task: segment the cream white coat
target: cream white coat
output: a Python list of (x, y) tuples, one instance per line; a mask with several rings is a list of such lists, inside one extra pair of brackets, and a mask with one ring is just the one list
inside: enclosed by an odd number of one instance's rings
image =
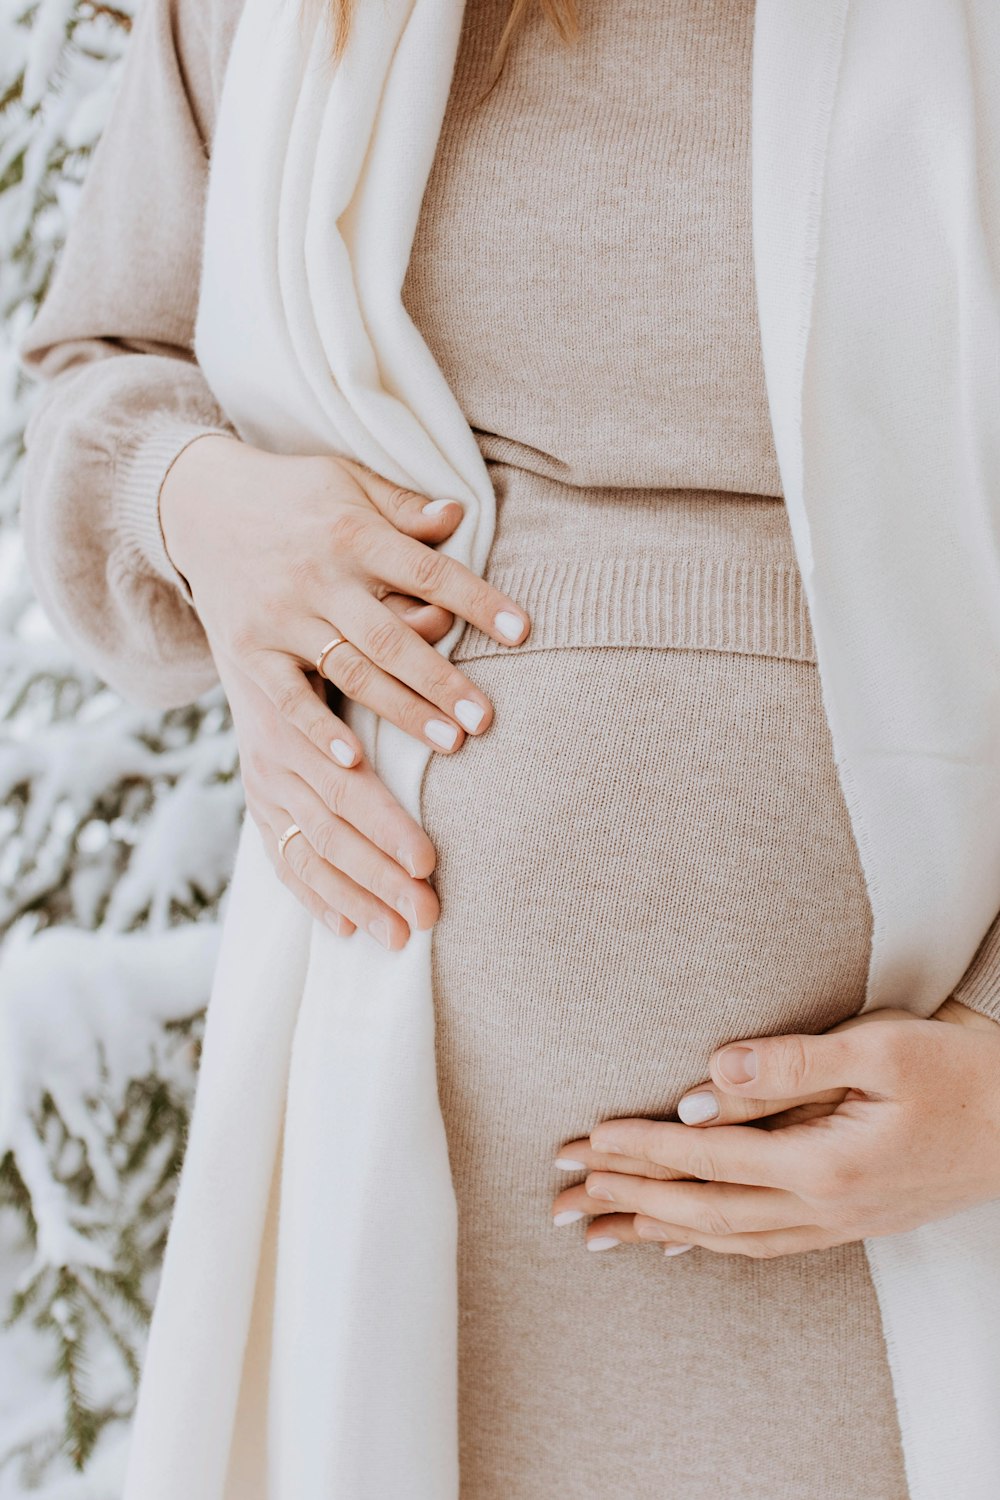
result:
[[(960, 977), (1000, 905), (1000, 12), (997, 0), (757, 0), (754, 45), (752, 146), (755, 270), (768, 395), (788, 514), (811, 613), (835, 754), (876, 917), (866, 1008), (894, 1004), (928, 1015)], [(391, 956), (361, 937), (345, 943), (314, 924), (279, 885), (248, 819), (236, 860), (188, 1150), (152, 1330), (130, 1456), (125, 1500), (457, 1500), (455, 1208), (435, 1081), (428, 934)], [(482, 571), (494, 525), (492, 488), (472, 434), (399, 297), (452, 72), (463, 0), (361, 0), (349, 52), (334, 75), (324, 69), (325, 33), (300, 37), (293, 0), (247, 0), (227, 70), (213, 150), (196, 352), (214, 392), (244, 438), (276, 451), (346, 453), (421, 491), (463, 499), (467, 518), (446, 549)], [(1000, 1201), (895, 1237), (866, 1241), (886, 1332), (913, 1500), (994, 1500), (1000, 1493)], [(354, 720), (381, 775), (414, 813), (427, 751), (392, 727), (356, 710)]]

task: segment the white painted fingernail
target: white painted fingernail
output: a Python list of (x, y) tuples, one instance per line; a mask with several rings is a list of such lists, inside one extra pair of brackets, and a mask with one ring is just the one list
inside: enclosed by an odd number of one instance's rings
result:
[(370, 922), (367, 929), (370, 935), (386, 949), (390, 948), (390, 932), (388, 922), (384, 919), (378, 918)]
[(676, 1109), (681, 1122), (688, 1124), (699, 1124), (718, 1117), (719, 1113), (719, 1105), (713, 1093), (705, 1091), (692, 1094), (682, 1099)]
[(426, 723), (425, 730), (427, 737), (440, 747), (446, 749), (454, 748), (458, 735), (458, 731), (456, 727), (442, 721), (432, 720)]
[(423, 514), (434, 517), (440, 514), (450, 505), (460, 505), (460, 502), (448, 499), (443, 498), (433, 500), (425, 504), (422, 508)]
[(458, 700), (455, 706), (455, 716), (466, 730), (474, 732), (478, 729), (485, 715), (485, 708), (470, 700)]
[(356, 758), (354, 749), (345, 741), (335, 738), (331, 743), (331, 751), (335, 759), (343, 766), (351, 766)]
[(682, 1245), (671, 1245), (664, 1248), (663, 1253), (666, 1257), (677, 1256), (690, 1250), (695, 1247), (690, 1244), (684, 1244)]
[(557, 1158), (554, 1163), (555, 1167), (562, 1170), (585, 1170), (585, 1164), (568, 1158)]
[(406, 850), (401, 849), (397, 851), (397, 861), (415, 878), (417, 878), (417, 873), (414, 861), (410, 855)]
[(610, 1237), (597, 1237), (589, 1239), (586, 1243), (588, 1251), (602, 1251), (616, 1247), (621, 1243), (617, 1239)]
[(553, 1224), (560, 1227), (578, 1221), (584, 1217), (583, 1212), (576, 1210), (566, 1210), (558, 1213), (553, 1216)]
[(513, 641), (517, 640), (522, 634), (524, 623), (520, 617), (508, 611), (500, 611), (495, 618), (495, 624), (498, 632), (508, 640)]

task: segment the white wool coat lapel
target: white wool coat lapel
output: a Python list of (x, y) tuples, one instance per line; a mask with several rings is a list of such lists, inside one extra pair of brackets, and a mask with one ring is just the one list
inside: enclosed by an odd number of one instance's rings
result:
[[(1000, 368), (995, 268), (1000, 262), (1000, 79), (1000, 11), (993, 0), (758, 0), (754, 46), (753, 195), (755, 267), (768, 394), (788, 512), (811, 611), (835, 750), (876, 917), (867, 1005), (906, 1004), (926, 1015), (959, 977), (1000, 902)], [(435, 1081), (429, 935), (390, 956), (360, 937), (344, 943), (314, 924), (277, 882), (249, 819), (238, 852), (207, 1025), (198, 1096), (143, 1377), (125, 1500), (457, 1500), (455, 1208)], [(467, 518), (445, 548), (481, 572), (494, 528), (492, 487), (471, 432), (399, 297), (444, 108), (463, 14), (461, 0), (361, 0), (347, 57), (331, 79), (322, 65), (327, 35), (300, 38), (292, 0), (246, 0), (224, 83), (212, 156), (196, 352), (215, 394), (243, 437), (273, 451), (345, 453), (422, 492), (461, 498)], [(984, 1420), (1000, 1399), (1000, 1209), (987, 1208), (867, 1246), (886, 1324), (914, 1500), (984, 1500), (1000, 1491), (999, 1425)], [(427, 751), (392, 727), (357, 709), (351, 715), (381, 776), (415, 814)]]

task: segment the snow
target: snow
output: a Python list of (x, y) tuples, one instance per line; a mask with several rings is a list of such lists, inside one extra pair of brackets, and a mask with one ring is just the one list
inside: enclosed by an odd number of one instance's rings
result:
[[(135, 12), (130, 0), (102, 10), (80, 0), (0, 0), (0, 96), (11, 100), (0, 114), (0, 1012), (0, 1322), (16, 1314), (0, 1331), (0, 1500), (119, 1500), (135, 1385), (195, 1084), (202, 1012), (208, 995), (243, 805), (233, 733), (221, 690), (188, 709), (163, 714), (125, 704), (97, 681), (56, 636), (32, 596), (16, 524), (22, 436), (34, 392), (13, 352), (52, 270), (113, 96), (128, 29), (113, 18)], [(98, 1417), (96, 1438), (79, 1471), (70, 1451), (90, 1422), (73, 1425), (80, 1412)], [(65, 1362), (76, 1362), (71, 1393)]]

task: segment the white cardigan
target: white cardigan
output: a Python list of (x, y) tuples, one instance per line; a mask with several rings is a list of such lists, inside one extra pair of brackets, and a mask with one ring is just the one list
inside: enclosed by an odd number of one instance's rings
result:
[[(784, 493), (813, 623), (824, 703), (876, 920), (866, 1009), (893, 1003), (928, 1015), (960, 978), (1000, 905), (1000, 10), (999, 0), (757, 0), (754, 45), (752, 145), (755, 272), (768, 394)], [(136, 1500), (456, 1500), (454, 1200), (435, 1085), (428, 933), (391, 956), (359, 937), (345, 944), (312, 922), (277, 882), (249, 819), (240, 843), (209, 1014), (198, 1096), (140, 1394), (125, 1493)], [(482, 571), (494, 523), (492, 487), (472, 434), (399, 297), (454, 64), (463, 0), (361, 0), (347, 57), (331, 80), (320, 65), (326, 34), (301, 39), (289, 0), (247, 0), (227, 69), (213, 149), (196, 351), (217, 398), (244, 437), (277, 452), (347, 452), (414, 489), (463, 499), (467, 518), (445, 549)], [(883, 1316), (913, 1500), (995, 1500), (1000, 1493), (1000, 1201), (866, 1246)], [(415, 813), (427, 751), (360, 709), (353, 717), (380, 774)]]

